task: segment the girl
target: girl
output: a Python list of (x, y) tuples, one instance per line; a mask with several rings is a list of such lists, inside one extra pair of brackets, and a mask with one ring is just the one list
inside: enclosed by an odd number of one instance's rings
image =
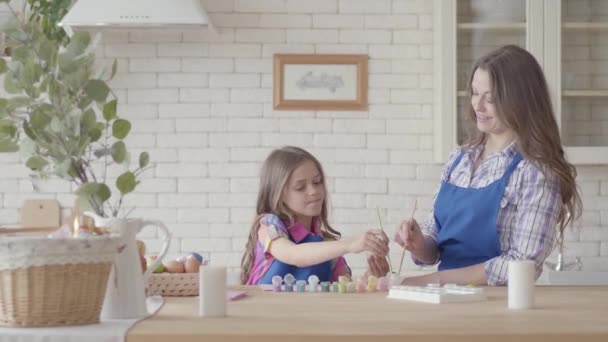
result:
[(562, 232), (569, 222), (580, 215), (582, 205), (575, 182), (576, 170), (565, 158), (544, 75), (535, 58), (527, 50), (509, 44), (480, 58), (473, 66), (467, 91), (470, 101), (465, 113), (476, 129), (464, 145), (452, 152), (444, 168), (441, 185), (435, 199), (433, 210), (421, 228), (415, 220), (403, 220), (395, 237), (396, 241), (410, 252), (417, 264), (439, 264), (439, 272), (428, 275), (406, 279), (405, 284), (424, 285), (428, 283), (446, 283), (502, 285), (507, 283), (507, 266), (509, 260), (531, 260), (535, 262), (537, 279), (541, 274), (544, 261), (554, 247), (556, 223)]
[(388, 252), (388, 238), (381, 230), (370, 230), (355, 238), (340, 239), (341, 234), (332, 228), (327, 221), (327, 208), (325, 179), (321, 165), (311, 154), (300, 148), (288, 146), (272, 152), (263, 165), (257, 202), (257, 217), (252, 225), (242, 262), (241, 282), (248, 285), (259, 284), (270, 284), (273, 276), (291, 273), (299, 280), (305, 280), (311, 275), (315, 275), (322, 281), (335, 281), (340, 275), (350, 275), (351, 272), (342, 255), (367, 251), (379, 257), (385, 257)]

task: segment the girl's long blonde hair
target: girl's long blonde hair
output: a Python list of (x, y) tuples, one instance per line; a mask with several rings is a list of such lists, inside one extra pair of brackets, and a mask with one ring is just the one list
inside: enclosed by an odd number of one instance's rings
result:
[[(259, 189), (256, 208), (256, 217), (251, 226), (248, 240), (241, 264), (241, 283), (246, 285), (254, 260), (254, 253), (258, 237), (258, 231), (260, 224), (260, 219), (263, 215), (268, 213), (276, 215), (290, 226), (295, 222), (295, 214), (283, 203), (282, 196), (289, 178), (295, 169), (308, 160), (313, 162), (319, 171), (324, 189), (327, 189), (323, 170), (320, 163), (312, 154), (301, 148), (292, 146), (287, 146), (272, 151), (265, 161), (261, 171)], [(321, 230), (325, 239), (336, 240), (340, 238), (341, 234), (330, 226), (327, 219), (328, 213), (327, 206), (328, 196), (326, 190), (319, 221)]]
[[(557, 123), (555, 118), (545, 77), (540, 66), (532, 54), (524, 49), (514, 45), (506, 45), (479, 58), (473, 65), (467, 86), (467, 93), (470, 99), (472, 95), (472, 82), (475, 71), (479, 69), (486, 71), (490, 76), (492, 84), (492, 97), (498, 118), (517, 134), (517, 147), (524, 157), (539, 166), (543, 172), (550, 171), (558, 176), (562, 203), (558, 219), (560, 236), (563, 236), (563, 230), (571, 221), (580, 216), (582, 209), (582, 203), (575, 179), (577, 174), (576, 168), (565, 159)], [(465, 146), (474, 147), (484, 144), (487, 138), (486, 134), (476, 129), (476, 114), (469, 100), (465, 109), (465, 118), (472, 122)]]

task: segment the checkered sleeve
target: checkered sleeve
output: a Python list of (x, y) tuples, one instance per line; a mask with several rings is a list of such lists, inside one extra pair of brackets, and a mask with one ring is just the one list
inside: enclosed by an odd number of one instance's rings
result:
[(516, 201), (516, 210), (510, 211), (505, 211), (505, 215), (512, 215), (512, 218), (504, 218), (508, 222), (513, 222), (510, 235), (507, 241), (501, 241), (509, 244), (508, 248), (503, 248), (500, 256), (488, 260), (484, 266), (485, 273), (488, 285), (506, 285), (508, 278), (508, 260), (534, 260), (536, 268), (536, 279), (541, 275), (544, 260), (551, 252), (555, 242), (557, 220), (561, 206), (561, 200), (558, 177), (550, 173), (545, 174), (539, 169), (526, 161), (521, 162), (526, 162), (521, 176), (521, 180)]
[(271, 214), (264, 214), (260, 219), (260, 226), (258, 230), (258, 241), (262, 244), (264, 253), (268, 252), (272, 242), (281, 237), (288, 238), (288, 229), (284, 223), (275, 215)]

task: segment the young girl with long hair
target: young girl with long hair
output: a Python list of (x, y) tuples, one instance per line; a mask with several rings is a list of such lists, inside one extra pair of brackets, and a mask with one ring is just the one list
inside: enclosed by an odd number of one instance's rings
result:
[(311, 275), (316, 275), (320, 281), (336, 281), (340, 275), (351, 275), (350, 269), (343, 258), (343, 254), (367, 251), (379, 258), (385, 257), (388, 252), (388, 237), (380, 230), (369, 230), (359, 236), (351, 238), (341, 238), (341, 234), (330, 226), (328, 221), (327, 198), (324, 173), (319, 161), (307, 151), (297, 147), (287, 146), (270, 153), (262, 168), (256, 211), (256, 217), (252, 225), (241, 266), (241, 282), (248, 285), (259, 284), (270, 284), (273, 276), (278, 275), (283, 276), (290, 272), (297, 279), (305, 280)]

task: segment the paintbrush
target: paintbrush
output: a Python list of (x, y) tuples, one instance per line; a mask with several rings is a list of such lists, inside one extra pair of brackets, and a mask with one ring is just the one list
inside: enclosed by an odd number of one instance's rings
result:
[[(401, 275), (402, 266), (406, 249), (405, 248), (405, 241), (403, 241), (404, 245), (401, 255), (399, 267), (399, 273), (397, 274)], [(410, 223), (412, 223), (416, 209), (417, 209), (417, 199), (415, 199), (415, 200), (412, 212), (410, 218)], [(411, 224), (410, 226), (410, 231), (411, 229)]]
[[(377, 206), (376, 208), (377, 214), (381, 230), (384, 232), (382, 221), (380, 214), (379, 208)], [(391, 255), (387, 254), (387, 259), (389, 266), (389, 267), (391, 274), (393, 273), (392, 262), (391, 264), (390, 256)]]

